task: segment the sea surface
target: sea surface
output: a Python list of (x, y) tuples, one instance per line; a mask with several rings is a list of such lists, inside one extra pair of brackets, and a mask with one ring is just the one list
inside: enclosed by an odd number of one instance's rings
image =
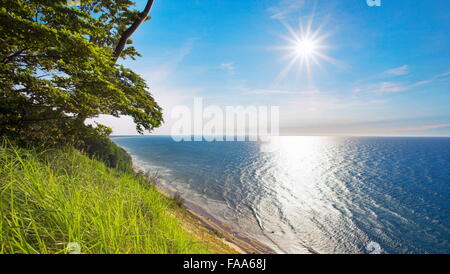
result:
[(170, 136), (116, 136), (111, 139), (127, 150), (133, 157), (134, 163), (152, 176), (157, 176), (162, 186), (181, 194), (184, 199), (196, 203), (212, 215), (236, 229), (282, 253), (450, 253), (450, 138), (362, 137), (276, 137), (269, 145), (272, 149), (267, 150), (267, 144), (247, 141), (241, 142), (174, 142)]

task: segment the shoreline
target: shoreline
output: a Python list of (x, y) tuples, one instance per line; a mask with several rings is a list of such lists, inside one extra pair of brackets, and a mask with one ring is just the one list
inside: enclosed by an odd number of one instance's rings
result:
[[(216, 235), (217, 238), (223, 237), (223, 242), (240, 254), (278, 254), (273, 249), (243, 233), (234, 229), (228, 224), (216, 218), (199, 205), (183, 198), (181, 208), (183, 209), (192, 217), (207, 229), (212, 234)], [(164, 196), (168, 198), (172, 198), (175, 196), (176, 192), (170, 190), (160, 184), (156, 183), (155, 188)], [(134, 165), (133, 168), (135, 172), (144, 171), (138, 166)]]
[[(234, 229), (226, 223), (219, 220), (205, 210), (201, 206), (187, 200), (183, 200), (182, 208), (184, 209), (193, 217), (214, 234), (218, 234), (231, 243), (236, 251), (242, 254), (277, 254), (274, 250), (249, 236)], [(167, 190), (160, 186), (156, 186), (156, 187), (160, 193), (169, 198), (173, 198), (174, 195)]]

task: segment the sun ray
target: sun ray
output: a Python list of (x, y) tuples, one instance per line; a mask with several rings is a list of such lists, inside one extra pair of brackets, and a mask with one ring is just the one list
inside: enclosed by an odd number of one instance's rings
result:
[(306, 23), (299, 22), (298, 30), (296, 30), (290, 25), (284, 22), (282, 22), (288, 33), (288, 35), (278, 35), (289, 44), (276, 48), (287, 52), (283, 59), (288, 59), (289, 61), (279, 74), (277, 78), (284, 77), (290, 72), (297, 62), (300, 72), (305, 72), (309, 80), (312, 76), (313, 67), (317, 66), (321, 69), (323, 69), (322, 61), (334, 64), (339, 63), (324, 52), (324, 51), (330, 47), (325, 42), (331, 34), (323, 32), (324, 24), (320, 25), (318, 28), (314, 29), (313, 24), (313, 16), (310, 16)]

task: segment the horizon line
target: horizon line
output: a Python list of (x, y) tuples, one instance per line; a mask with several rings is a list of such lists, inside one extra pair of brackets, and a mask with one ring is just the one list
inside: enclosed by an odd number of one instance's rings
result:
[[(401, 137), (422, 138), (450, 138), (450, 135), (277, 135), (272, 137)], [(111, 134), (110, 137), (131, 136), (139, 137), (158, 136), (164, 137), (179, 136), (190, 136), (192, 137), (197, 136), (201, 135), (186, 135), (178, 134), (180, 135), (160, 134)], [(230, 135), (204, 135), (209, 137), (216, 136), (220, 136), (225, 137)], [(251, 135), (231, 135), (237, 137), (241, 137), (243, 136), (248, 137)]]

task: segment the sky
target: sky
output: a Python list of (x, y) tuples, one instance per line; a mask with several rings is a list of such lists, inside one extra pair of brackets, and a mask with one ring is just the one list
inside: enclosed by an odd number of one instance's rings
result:
[[(381, 0), (381, 7), (371, 7), (363, 0), (249, 0), (243, 1), (221, 0), (155, 0), (150, 21), (145, 22), (132, 37), (135, 46), (142, 56), (136, 60), (126, 60), (122, 63), (139, 73), (147, 80), (151, 93), (163, 108), (165, 124), (151, 133), (169, 135), (174, 122), (171, 112), (176, 105), (193, 106), (194, 97), (202, 98), (205, 105), (232, 106), (280, 106), (280, 135), (450, 136), (450, 2), (445, 0), (422, 1), (416, 0)], [(137, 134), (132, 119), (128, 117), (116, 118), (108, 116), (101, 116), (94, 120), (112, 127), (114, 135)], [(298, 53), (297, 46), (306, 40), (312, 43), (308, 53)], [(146, 1), (137, 0), (137, 8), (142, 9)]]

